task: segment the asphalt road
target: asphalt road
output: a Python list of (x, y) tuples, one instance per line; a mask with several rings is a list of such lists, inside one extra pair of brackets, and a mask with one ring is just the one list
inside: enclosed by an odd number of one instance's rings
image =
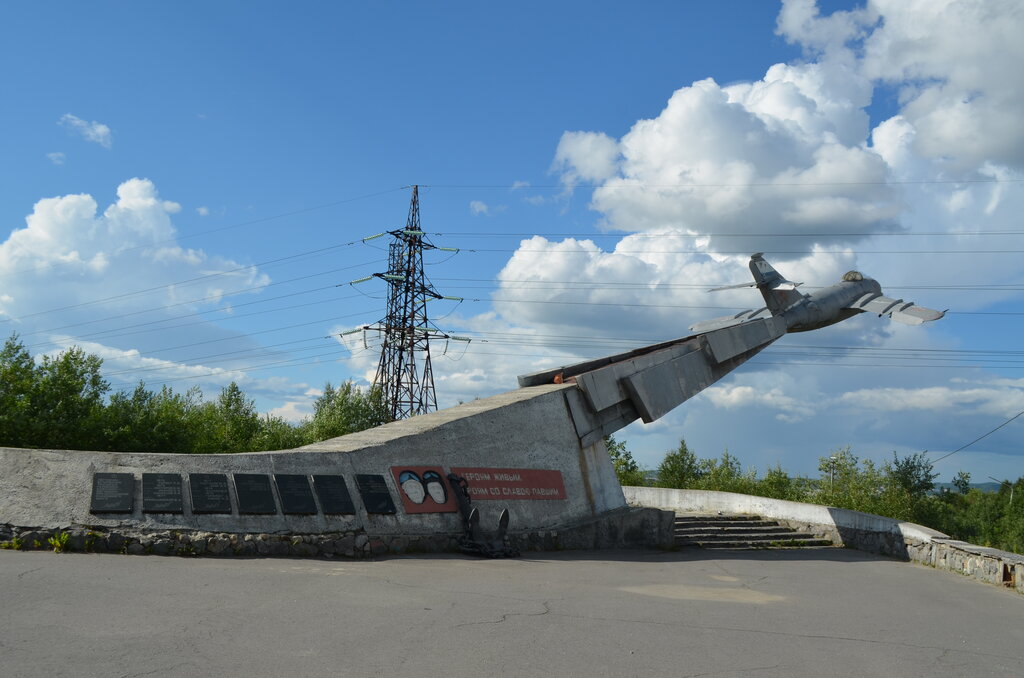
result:
[(482, 560), (455, 556), (390, 558), (373, 561), (273, 559), (186, 559), (169, 557), (0, 552), (0, 677), (117, 676), (181, 677), (525, 675), (588, 676), (939, 676), (1024, 676), (1024, 596), (948, 573), (844, 549), (793, 551), (578, 552), (536, 555), (514, 560)]

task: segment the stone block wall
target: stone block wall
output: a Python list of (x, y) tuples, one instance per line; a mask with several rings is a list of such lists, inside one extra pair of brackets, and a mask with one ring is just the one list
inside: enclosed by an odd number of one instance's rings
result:
[[(458, 534), (369, 534), (360, 529), (326, 533), (292, 534), (207, 532), (194, 530), (140, 530), (132, 527), (74, 526), (63, 529), (21, 528), (10, 525), (0, 525), (0, 547), (21, 550), (55, 550), (49, 540), (66, 534), (67, 538), (62, 550), (69, 552), (145, 555), (233, 557), (280, 557), (361, 558), (402, 554), (459, 552)], [(549, 530), (527, 530), (509, 533), (510, 544), (524, 552), (590, 549), (671, 548), (674, 513), (646, 508), (623, 508), (592, 519)]]

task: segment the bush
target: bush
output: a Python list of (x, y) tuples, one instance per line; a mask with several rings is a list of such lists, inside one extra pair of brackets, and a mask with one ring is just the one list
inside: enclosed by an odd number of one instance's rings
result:
[(609, 436), (604, 439), (605, 445), (612, 462), (613, 468), (620, 485), (627, 486), (644, 486), (646, 482), (646, 473), (642, 470), (634, 459), (624, 443), (615, 440), (614, 436)]

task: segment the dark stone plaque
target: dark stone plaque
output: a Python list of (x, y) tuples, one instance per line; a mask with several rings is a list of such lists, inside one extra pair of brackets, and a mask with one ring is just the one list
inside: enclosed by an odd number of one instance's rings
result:
[(313, 475), (313, 482), (314, 488), (324, 514), (355, 514), (355, 507), (343, 477), (339, 475)]
[(304, 515), (317, 514), (317, 509), (307, 475), (289, 474), (275, 474), (274, 478), (277, 486), (282, 508), (282, 513), (287, 514)]
[(133, 474), (125, 473), (94, 473), (90, 513), (132, 513), (133, 507), (135, 478)]
[(386, 514), (393, 514), (397, 512), (383, 475), (375, 474), (356, 474), (356, 483), (367, 513)]
[(272, 489), (269, 476), (264, 474), (233, 474), (239, 510), (239, 514), (259, 514), (268, 515), (277, 513), (277, 508)]
[(143, 513), (162, 513), (181, 514), (183, 510), (182, 483), (180, 474), (172, 473), (142, 473)]
[(223, 474), (203, 473), (191, 473), (189, 477), (190, 492), (193, 514), (231, 514), (231, 505), (227, 476)]

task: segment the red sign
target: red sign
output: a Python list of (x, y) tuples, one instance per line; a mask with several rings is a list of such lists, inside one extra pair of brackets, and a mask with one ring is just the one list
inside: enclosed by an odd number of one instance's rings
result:
[(450, 469), (456, 474), (466, 479), (471, 500), (562, 500), (566, 498), (562, 472), (557, 470), (532, 469), (476, 468), (461, 467)]
[(457, 509), (454, 497), (440, 466), (427, 467), (419, 466), (392, 466), (391, 469), (405, 512), (409, 514), (447, 512), (455, 512)]

